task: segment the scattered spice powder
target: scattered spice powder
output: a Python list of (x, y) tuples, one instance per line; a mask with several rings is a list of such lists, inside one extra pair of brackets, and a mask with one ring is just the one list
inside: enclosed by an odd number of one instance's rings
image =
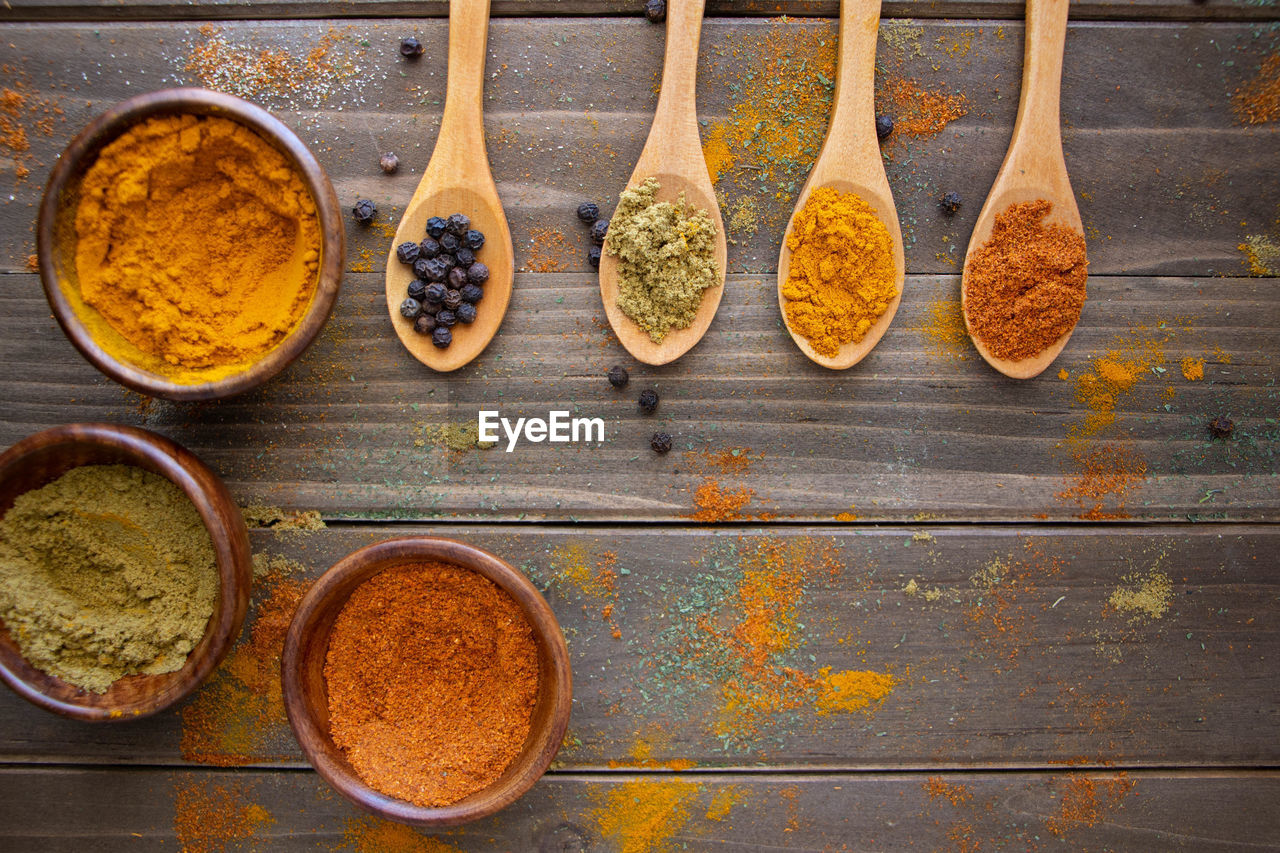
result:
[(1245, 254), (1245, 261), (1248, 268), (1248, 275), (1256, 277), (1280, 276), (1280, 242), (1270, 236), (1263, 234), (1248, 235), (1243, 242), (1238, 245), (1237, 249)]
[(1124, 585), (1116, 588), (1108, 599), (1108, 606), (1118, 612), (1127, 616), (1132, 620), (1147, 621), (1159, 619), (1164, 616), (1172, 601), (1173, 591), (1171, 580), (1164, 572), (1154, 569), (1145, 574), (1133, 574), (1121, 579)]
[[(271, 98), (283, 100), (292, 105), (318, 107), (343, 88), (344, 84), (359, 77), (361, 70), (352, 57), (340, 55), (336, 48), (347, 40), (337, 29), (331, 28), (299, 57), (286, 50), (232, 43), (214, 24), (204, 24), (199, 31), (201, 41), (192, 45), (186, 58), (181, 61), (182, 70), (191, 75), (204, 87), (256, 101)], [(298, 41), (305, 47), (305, 38)]]
[(472, 571), (439, 562), (408, 564), (380, 572), (354, 591), (334, 622), (324, 668), (332, 736), (362, 780), (385, 794), (425, 807), (448, 805), (480, 790), (495, 781), (518, 755), (529, 732), (538, 688), (538, 654), (531, 627), (516, 602), (491, 581)]
[(930, 344), (935, 354), (941, 357), (948, 357), (958, 360), (967, 360), (971, 341), (966, 328), (960, 300), (952, 298), (940, 298), (931, 302), (923, 315), (918, 329)]
[(1136, 785), (1136, 781), (1128, 777), (1127, 773), (1121, 772), (1111, 776), (1070, 775), (1059, 780), (1058, 793), (1061, 804), (1058, 814), (1045, 820), (1047, 827), (1055, 836), (1062, 836), (1072, 829), (1095, 826), (1102, 819), (1122, 807), (1123, 801)]
[(844, 345), (860, 342), (898, 294), (893, 240), (873, 208), (855, 192), (842, 193), (831, 187), (820, 187), (813, 191), (795, 218), (786, 242), (792, 253), (788, 278), (781, 290), (787, 326), (806, 339), (815, 352), (833, 359)]
[(819, 693), (816, 702), (818, 714), (847, 713), (867, 710), (885, 699), (898, 683), (898, 679), (887, 673), (871, 671), (855, 671), (849, 670), (833, 673), (830, 667), (823, 667), (818, 671)]
[(665, 849), (690, 820), (693, 801), (701, 789), (701, 785), (678, 778), (671, 779), (640, 779), (626, 783), (610, 785), (602, 791), (598, 788), (592, 795), (599, 805), (588, 814), (599, 835), (610, 842), (610, 848), (618, 853), (656, 853)]
[(1187, 356), (1182, 359), (1180, 365), (1183, 377), (1189, 381), (1201, 381), (1204, 377), (1204, 359)]
[(1086, 298), (1087, 263), (1085, 238), (1069, 227), (1058, 223), (1043, 224), (1052, 209), (1051, 202), (1039, 200), (1012, 205), (997, 216), (990, 238), (972, 254), (967, 266), (965, 308), (968, 327), (997, 358), (1016, 361), (1036, 356), (1074, 328)]
[(579, 256), (577, 248), (570, 244), (562, 230), (542, 226), (530, 229), (528, 256), (520, 270), (543, 273), (560, 272), (570, 269)]
[(722, 488), (718, 480), (712, 477), (705, 477), (695, 493), (695, 504), (698, 508), (694, 513), (682, 516), (703, 523), (714, 523), (750, 519), (751, 515), (740, 512), (753, 500), (755, 494), (753, 489), (745, 487), (732, 491)]
[(1280, 52), (1273, 52), (1262, 61), (1257, 75), (1237, 89), (1231, 99), (1232, 108), (1239, 124), (1259, 124), (1268, 123), (1280, 119)]
[(360, 853), (462, 853), (457, 847), (435, 838), (423, 835), (410, 826), (370, 816), (348, 818), (344, 827), (342, 849)]
[(29, 176), (33, 157), (31, 150), (31, 136), (34, 132), (45, 137), (52, 137), (55, 131), (54, 120), (62, 120), (63, 111), (56, 100), (44, 97), (31, 90), (28, 76), (25, 71), (7, 64), (0, 66), (0, 77), (6, 80), (7, 85), (0, 90), (0, 151), (6, 152), (13, 162), (14, 178), (21, 180)]
[(256, 581), (255, 597), (259, 597), (247, 634), (194, 697), (179, 711), (182, 725), (181, 749), (184, 760), (218, 766), (239, 766), (266, 761), (282, 761), (294, 756), (296, 748), (289, 736), (280, 678), (280, 662), (285, 636), (294, 613), (310, 585), (298, 564), (285, 558), (274, 557), (255, 560), (255, 571), (261, 566), (266, 572)]
[(972, 793), (966, 785), (955, 783), (948, 783), (942, 776), (931, 776), (921, 785), (932, 800), (945, 799), (953, 806), (959, 806), (972, 800)]
[[(1127, 518), (1125, 503), (1130, 492), (1141, 487), (1147, 476), (1147, 462), (1136, 450), (1119, 444), (1107, 443), (1098, 447), (1078, 452), (1074, 456), (1078, 471), (1072, 484), (1055, 496), (1061, 500), (1074, 500), (1081, 508), (1080, 518), (1088, 520), (1101, 520)], [(1104, 510), (1104, 505), (1109, 498), (1114, 500), (1115, 506), (1110, 510)]]
[(1150, 334), (1144, 327), (1138, 327), (1131, 336), (1120, 345), (1093, 359), (1088, 369), (1080, 372), (1076, 378), (1075, 399), (1088, 410), (1084, 422), (1071, 428), (1071, 437), (1085, 439), (1096, 436), (1114, 423), (1116, 418), (1116, 408), (1122, 395), (1129, 394), (1135, 386), (1150, 377), (1153, 369), (1165, 364), (1163, 345), (1166, 337)]
[(174, 797), (174, 828), (182, 853), (217, 853), (251, 840), (264, 827), (275, 821), (267, 808), (248, 800), (246, 788), (241, 784), (224, 785), (184, 778), (176, 782)]
[(318, 510), (286, 510), (279, 507), (254, 503), (241, 508), (246, 524), (251, 529), (270, 529), (274, 531), (313, 532), (327, 528)]
[(947, 124), (967, 114), (968, 110), (966, 98), (961, 94), (949, 94), (936, 90), (925, 89), (915, 80), (903, 77), (891, 72), (877, 75), (876, 98), (876, 113), (892, 115), (894, 122), (894, 136), (921, 139), (931, 138), (941, 132)]
[(618, 599), (616, 586), (618, 577), (617, 556), (614, 551), (606, 550), (595, 553), (584, 543), (574, 541), (558, 547), (551, 553), (550, 570), (556, 582), (573, 588), (580, 594), (595, 600), (601, 607), (601, 620), (609, 625), (611, 636), (615, 639), (621, 639), (621, 632), (613, 618)]
[(25, 269), (29, 272), (35, 273), (39, 271), (39, 257), (35, 254), (29, 254), (25, 263)]

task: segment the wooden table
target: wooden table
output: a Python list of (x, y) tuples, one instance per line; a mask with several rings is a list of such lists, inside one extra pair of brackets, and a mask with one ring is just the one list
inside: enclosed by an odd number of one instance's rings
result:
[[(1000, 0), (886, 2), (880, 81), (963, 98), (966, 113), (935, 134), (897, 138), (884, 148), (907, 243), (907, 290), (893, 326), (870, 358), (841, 375), (807, 363), (781, 329), (772, 277), (781, 231), (826, 117), (791, 113), (769, 160), (753, 143), (721, 177), (731, 267), (720, 313), (705, 340), (676, 364), (656, 370), (630, 364), (606, 327), (574, 207), (589, 198), (609, 209), (644, 141), (660, 68), (663, 34), (620, 0), (495, 0), (485, 105), (490, 154), (522, 266), (504, 328), (484, 355), (456, 375), (434, 375), (407, 357), (390, 332), (380, 289), (390, 230), (349, 225), (348, 274), (332, 321), (302, 361), (260, 391), (212, 405), (144, 400), (105, 380), (75, 353), (54, 324), (28, 261), (40, 188), (58, 151), (93, 114), (138, 91), (200, 82), (251, 95), (295, 128), (325, 165), (345, 206), (368, 196), (392, 224), (428, 159), (442, 104), (446, 34), (443, 2), (8, 0), (0, 17), (0, 82), (17, 94), (0, 105), (0, 184), (0, 446), (49, 425), (90, 419), (144, 425), (195, 449), (243, 501), (321, 514), (328, 527), (311, 532), (257, 529), (254, 548), (275, 558), (236, 658), (184, 709), (132, 724), (89, 726), (58, 719), (0, 692), (0, 849), (30, 851), (99, 849), (462, 850), (1236, 850), (1280, 847), (1280, 589), (1277, 514), (1280, 124), (1242, 122), (1232, 94), (1277, 62), (1280, 13), (1271, 1), (1091, 0), (1073, 5), (1062, 94), (1065, 150), (1090, 241), (1090, 294), (1079, 328), (1057, 366), (1036, 381), (1016, 383), (993, 374), (957, 334), (958, 262), (1009, 137), (1020, 83), (1021, 5)], [(338, 798), (302, 762), (273, 697), (272, 641), (295, 590), (359, 544), (418, 532), (457, 537), (493, 550), (537, 579), (562, 621), (572, 652), (577, 694), (569, 735), (553, 769), (521, 802), (482, 823), (427, 837), (366, 819)], [(834, 39), (834, 1), (710, 3), (699, 91), (705, 137), (777, 131), (776, 105), (802, 92), (820, 105)], [(479, 450), (461, 432), (483, 406), (526, 417), (557, 408), (606, 419), (604, 443)], [(893, 689), (862, 709), (834, 709), (829, 677), (845, 670), (889, 675)], [(427, 47), (418, 63), (400, 60), (397, 41), (415, 32)], [(614, 362), (632, 367), (629, 389), (615, 393), (603, 376)], [(655, 416), (640, 415), (634, 397), (648, 386), (663, 396)], [(935, 199), (953, 189), (965, 199), (954, 219), (940, 214)], [(1205, 424), (1222, 415), (1236, 424), (1231, 438), (1211, 441)], [(695, 519), (699, 495), (738, 507)], [(387, 178), (376, 165), (386, 149), (399, 153), (401, 172)], [(659, 428), (676, 437), (667, 457), (647, 448)]]

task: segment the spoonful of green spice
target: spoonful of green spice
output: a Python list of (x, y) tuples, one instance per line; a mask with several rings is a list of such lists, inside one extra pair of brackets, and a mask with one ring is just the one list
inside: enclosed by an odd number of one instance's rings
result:
[(657, 201), (658, 181), (648, 177), (640, 186), (630, 187), (622, 192), (619, 205), (610, 223), (606, 251), (619, 259), (617, 307), (646, 333), (655, 344), (660, 344), (671, 330), (689, 328), (697, 314), (705, 290), (721, 284), (715, 257), (716, 225), (705, 210), (697, 209), (686, 203), (683, 192), (675, 203)]

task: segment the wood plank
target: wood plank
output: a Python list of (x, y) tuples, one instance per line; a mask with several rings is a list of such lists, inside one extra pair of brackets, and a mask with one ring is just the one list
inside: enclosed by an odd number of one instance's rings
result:
[[(360, 17), (446, 17), (447, 0), (343, 0), (218, 0), (197, 4), (174, 3), (170, 0), (135, 0), (123, 6), (106, 0), (9, 0), (0, 20), (36, 21), (285, 19)], [(1077, 20), (1275, 20), (1275, 11), (1269, 4), (1232, 0), (1210, 4), (1193, 0), (1074, 0), (1070, 15)], [(882, 7), (882, 17), (930, 19), (945, 18), (1022, 19), (1025, 4), (1003, 0), (963, 0), (941, 4), (927, 0), (886, 0)], [(493, 0), (490, 13), (496, 17), (553, 16), (612, 16), (639, 17), (643, 6), (635, 0)], [(836, 17), (839, 0), (708, 0), (708, 16), (759, 16)]]
[[(379, 274), (350, 274), (330, 325), (302, 360), (264, 389), (208, 406), (145, 402), (101, 378), (70, 346), (51, 319), (34, 275), (0, 276), (0, 389), (0, 447), (53, 424), (84, 419), (134, 423), (162, 432), (194, 450), (225, 478), (238, 498), (319, 510), (329, 517), (673, 520), (696, 512), (698, 489), (712, 476), (725, 491), (754, 490), (742, 514), (774, 513), (790, 521), (828, 521), (845, 512), (866, 520), (959, 519), (1067, 520), (1102, 514), (1147, 519), (1275, 520), (1278, 511), (1276, 357), (1280, 350), (1280, 292), (1273, 279), (1093, 278), (1080, 326), (1060, 361), (1042, 379), (1021, 384), (998, 377), (962, 342), (939, 342), (936, 314), (955, 304), (959, 277), (909, 277), (901, 310), (883, 341), (860, 367), (837, 376), (805, 360), (781, 329), (772, 278), (730, 275), (720, 314), (702, 343), (672, 367), (640, 370), (605, 330), (593, 277), (584, 274), (518, 275), (512, 306), (493, 345), (467, 368), (446, 376), (430, 374), (404, 353), (388, 329)], [(558, 410), (605, 420), (606, 440), (598, 444), (521, 444), (514, 450), (450, 450), (439, 437), (447, 424), (474, 425), (480, 409), (497, 409), (510, 419)], [(1128, 392), (1089, 391), (1082, 378), (1113, 350), (1133, 368)], [(1114, 447), (1131, 457), (1132, 482), (1104, 482), (1092, 468)], [(749, 448), (751, 462), (725, 474), (697, 453)], [(1205, 423), (1221, 414), (1235, 419), (1239, 432), (1229, 441), (1211, 441)], [(606, 368), (619, 361), (633, 368), (630, 388), (617, 393), (605, 381)], [(647, 386), (663, 396), (656, 416), (641, 415), (633, 400)], [(657, 429), (673, 434), (675, 451), (661, 458), (647, 447)], [(1188, 382), (1180, 368), (1184, 359), (1205, 358), (1205, 379)], [(1098, 497), (1071, 497), (1084, 477)]]
[[(442, 103), (446, 38), (443, 20), (222, 23), (212, 35), (188, 24), (12, 25), (0, 46), (0, 63), (32, 103), (21, 119), (33, 148), (12, 162), (0, 161), (0, 268), (22, 271), (33, 248), (32, 226), (46, 171), (73, 132), (108, 105), (138, 92), (203, 79), (186, 68), (195, 48), (211, 49), (223, 64), (265, 49), (295, 58), (302, 82), (296, 87), (248, 86), (244, 72), (206, 82), (249, 94), (298, 130), (328, 171), (345, 206), (368, 195), (393, 223), (428, 159)], [(1240, 245), (1249, 235), (1274, 235), (1274, 200), (1264, 191), (1280, 168), (1278, 125), (1236, 126), (1229, 99), (1274, 47), (1264, 32), (1248, 24), (1108, 25), (1080, 23), (1069, 29), (1063, 91), (1064, 144), (1087, 230), (1093, 274), (1240, 275), (1250, 270)], [(661, 64), (662, 31), (639, 20), (497, 20), (492, 27), (487, 123), (493, 170), (511, 222), (519, 264), (586, 272), (586, 235), (572, 213), (581, 199), (594, 198), (608, 210), (632, 167), (647, 131)], [(1005, 151), (1014, 117), (1022, 51), (1020, 22), (923, 21), (917, 30), (902, 22), (885, 25), (880, 80), (914, 80), (926, 90), (966, 96), (969, 111), (932, 139), (900, 139), (885, 150), (906, 243), (908, 273), (952, 273)], [(707, 135), (723, 124), (749, 135), (758, 118), (735, 106), (769, 107), (766, 97), (744, 94), (744, 81), (785, 44), (798, 52), (779, 78), (787, 84), (831, 78), (830, 55), (816, 43), (835, 39), (834, 21), (709, 20), (705, 29), (699, 101)], [(809, 133), (811, 152), (788, 130), (774, 164), (761, 158), (759, 144), (719, 181), (730, 229), (730, 271), (769, 272), (775, 268), (782, 230), (826, 124), (820, 97)], [(350, 263), (370, 270), (386, 255), (391, 230), (350, 228)], [(397, 40), (410, 31), (420, 34), (428, 54), (410, 67), (396, 53)], [(562, 232), (570, 248), (557, 253), (535, 252), (536, 228)], [(330, 67), (306, 70), (302, 59), (331, 32)], [(950, 189), (960, 192), (966, 204), (952, 220), (941, 215), (935, 202)], [(399, 151), (402, 173), (389, 179), (376, 168), (381, 150)], [(758, 119), (775, 128), (803, 117), (766, 111)], [(36, 126), (46, 104), (62, 111), (43, 132)], [(25, 180), (12, 179), (17, 166), (32, 170)]]
[[(1280, 714), (1274, 701), (1274, 662), (1280, 653), (1280, 580), (1274, 571), (1280, 528), (1220, 525), (1022, 530), (1002, 527), (674, 529), (537, 526), (422, 527), (347, 525), (312, 534), (257, 532), (254, 548), (304, 565), (293, 583), (297, 589), (352, 549), (394, 535), (427, 533), (465, 539), (506, 558), (539, 582), (563, 625), (572, 655), (576, 705), (557, 767), (570, 770), (675, 766), (720, 769), (759, 767), (836, 770), (1097, 767), (1275, 767), (1280, 760)], [(255, 651), (241, 646), (233, 671), (259, 673), (246, 681), (220, 675), (185, 709), (122, 726), (87, 726), (44, 713), (6, 691), (0, 694), (0, 763), (231, 764), (302, 766), (280, 708), (253, 693), (275, 683), (276, 648), (259, 638)], [(813, 682), (825, 669), (890, 673), (899, 681), (882, 701), (851, 712), (834, 712)], [(716, 639), (743, 623), (790, 632), (773, 653), (757, 643)], [(752, 588), (746, 569), (785, 589), (789, 577), (801, 588), (785, 593), (761, 593), (762, 605), (739, 605)], [(1150, 580), (1143, 613), (1111, 603), (1117, 590), (1134, 590)], [(756, 715), (734, 712), (732, 683), (768, 710)], [(802, 673), (795, 689), (779, 687), (784, 666)], [(604, 569), (614, 572), (612, 592), (596, 576)], [(746, 663), (759, 650), (764, 669)]]
[(962, 851), (994, 849), (1155, 850), (1222, 851), (1279, 849), (1280, 824), (1274, 804), (1280, 793), (1280, 773), (1167, 772), (1085, 775), (1065, 770), (1051, 774), (900, 774), (792, 776), (778, 774), (609, 776), (548, 774), (520, 801), (487, 820), (434, 835), (376, 822), (355, 811), (311, 772), (235, 773), (13, 768), (0, 770), (0, 844), (32, 853), (82, 850), (90, 837), (96, 850), (166, 851), (271, 850), (541, 851), (708, 849), (735, 851), (791, 849), (816, 850), (852, 849)]

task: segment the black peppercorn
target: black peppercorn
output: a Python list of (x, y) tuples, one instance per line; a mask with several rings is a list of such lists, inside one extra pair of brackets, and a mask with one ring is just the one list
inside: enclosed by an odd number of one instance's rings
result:
[(399, 244), (396, 249), (397, 258), (401, 263), (411, 265), (418, 259), (420, 252), (419, 244), (410, 241)]
[(587, 260), (590, 266), (594, 269), (598, 269), (601, 261), (601, 248), (597, 246), (592, 246), (588, 248), (587, 255)]
[(666, 18), (666, 4), (665, 0), (646, 0), (645, 7), (645, 15), (648, 21), (655, 24), (664, 22)]
[(448, 272), (448, 265), (439, 257), (426, 259), (421, 258), (415, 264), (415, 273), (425, 281), (434, 282), (443, 282)]
[(454, 213), (447, 218), (447, 231), (457, 237), (462, 237), (470, 227), (470, 220), (465, 214), (459, 213)]
[(477, 316), (477, 310), (475, 305), (463, 302), (458, 308), (455, 313), (458, 321), (467, 324), (473, 323)]
[(426, 232), (433, 238), (437, 239), (446, 232), (447, 224), (443, 218), (437, 216), (433, 216), (428, 219), (426, 226)]
[(423, 54), (424, 50), (423, 46), (417, 38), (411, 36), (406, 38), (402, 39), (400, 46), (400, 52), (403, 57), (410, 59), (415, 59)]
[(432, 333), (437, 326), (436, 318), (429, 314), (424, 313), (416, 318), (414, 322), (414, 332), (425, 335)]
[(442, 326), (437, 326), (432, 333), (432, 341), (435, 346), (442, 349), (448, 347), (452, 341), (452, 334), (449, 328)]
[(615, 388), (623, 388), (629, 383), (629, 374), (625, 367), (619, 365), (615, 365), (609, 369), (607, 376), (610, 384)]
[(653, 433), (650, 443), (651, 448), (656, 452), (660, 454), (664, 454), (670, 451), (672, 446), (672, 438), (668, 433), (662, 432)]
[(481, 262), (477, 262), (468, 267), (468, 277), (469, 281), (475, 284), (483, 284), (490, 277), (490, 272), (487, 266)]
[(483, 297), (483, 291), (481, 287), (477, 285), (468, 283), (459, 290), (463, 302), (473, 304), (479, 302)]
[(407, 293), (409, 297), (417, 300), (422, 301), (424, 297), (426, 288), (426, 284), (419, 279), (415, 279), (408, 284)]
[(352, 210), (353, 216), (358, 223), (362, 225), (368, 225), (372, 223), (377, 213), (376, 205), (370, 200), (362, 199), (357, 201)]
[(398, 169), (398, 158), (393, 152), (388, 152), (381, 155), (379, 163), (381, 170), (386, 174), (394, 174)]
[(653, 414), (657, 407), (659, 402), (659, 398), (655, 390), (647, 389), (640, 393), (638, 400), (638, 404), (641, 411), (645, 414)]
[(455, 267), (449, 271), (447, 279), (448, 287), (455, 290), (459, 290), (468, 283), (467, 273), (462, 267)]
[(443, 304), (446, 308), (452, 310), (456, 310), (463, 301), (458, 290), (451, 289), (447, 291)]
[(876, 129), (876, 134), (879, 140), (883, 140), (889, 137), (893, 132), (895, 124), (892, 117), (886, 114), (876, 115), (875, 123)]
[(961, 206), (962, 200), (960, 196), (957, 192), (952, 191), (944, 194), (939, 201), (939, 205), (945, 215), (951, 216), (955, 214)]
[(419, 243), (419, 255), (428, 258), (437, 257), (441, 251), (440, 243), (432, 237), (428, 236)]
[(609, 225), (609, 220), (605, 219), (598, 219), (591, 227), (590, 235), (593, 242), (598, 246), (602, 246), (606, 238)]
[(439, 302), (429, 302), (424, 299), (422, 303), (423, 307), (423, 313), (435, 316), (443, 309), (443, 304)]
[(1214, 418), (1208, 422), (1207, 427), (1212, 439), (1227, 439), (1231, 437), (1234, 431), (1235, 424), (1232, 419), (1224, 416), (1220, 416)]
[(466, 231), (462, 238), (462, 242), (465, 247), (474, 250), (479, 250), (485, 244), (485, 235), (480, 231), (473, 229)]
[(471, 249), (464, 247), (459, 248), (454, 254), (458, 266), (465, 268), (468, 267), (475, 262), (475, 254)]
[(402, 316), (408, 319), (414, 319), (422, 312), (422, 305), (417, 299), (411, 298), (406, 298), (400, 305), (399, 309)]
[(440, 245), (443, 252), (451, 254), (455, 253), (458, 249), (460, 245), (458, 237), (451, 233), (447, 232), (439, 238)]
[(457, 322), (456, 314), (452, 311), (447, 309), (443, 309), (436, 314), (436, 321), (440, 326), (451, 327)]
[(442, 304), (447, 294), (447, 289), (443, 284), (437, 283), (432, 283), (426, 287), (424, 295), (424, 301), (429, 304), (434, 304), (438, 305)]
[(580, 221), (587, 225), (593, 224), (599, 217), (599, 206), (593, 202), (583, 202), (577, 209), (576, 215)]
[(442, 252), (439, 258), (444, 265), (446, 273), (457, 266), (456, 260), (454, 255), (450, 253)]

